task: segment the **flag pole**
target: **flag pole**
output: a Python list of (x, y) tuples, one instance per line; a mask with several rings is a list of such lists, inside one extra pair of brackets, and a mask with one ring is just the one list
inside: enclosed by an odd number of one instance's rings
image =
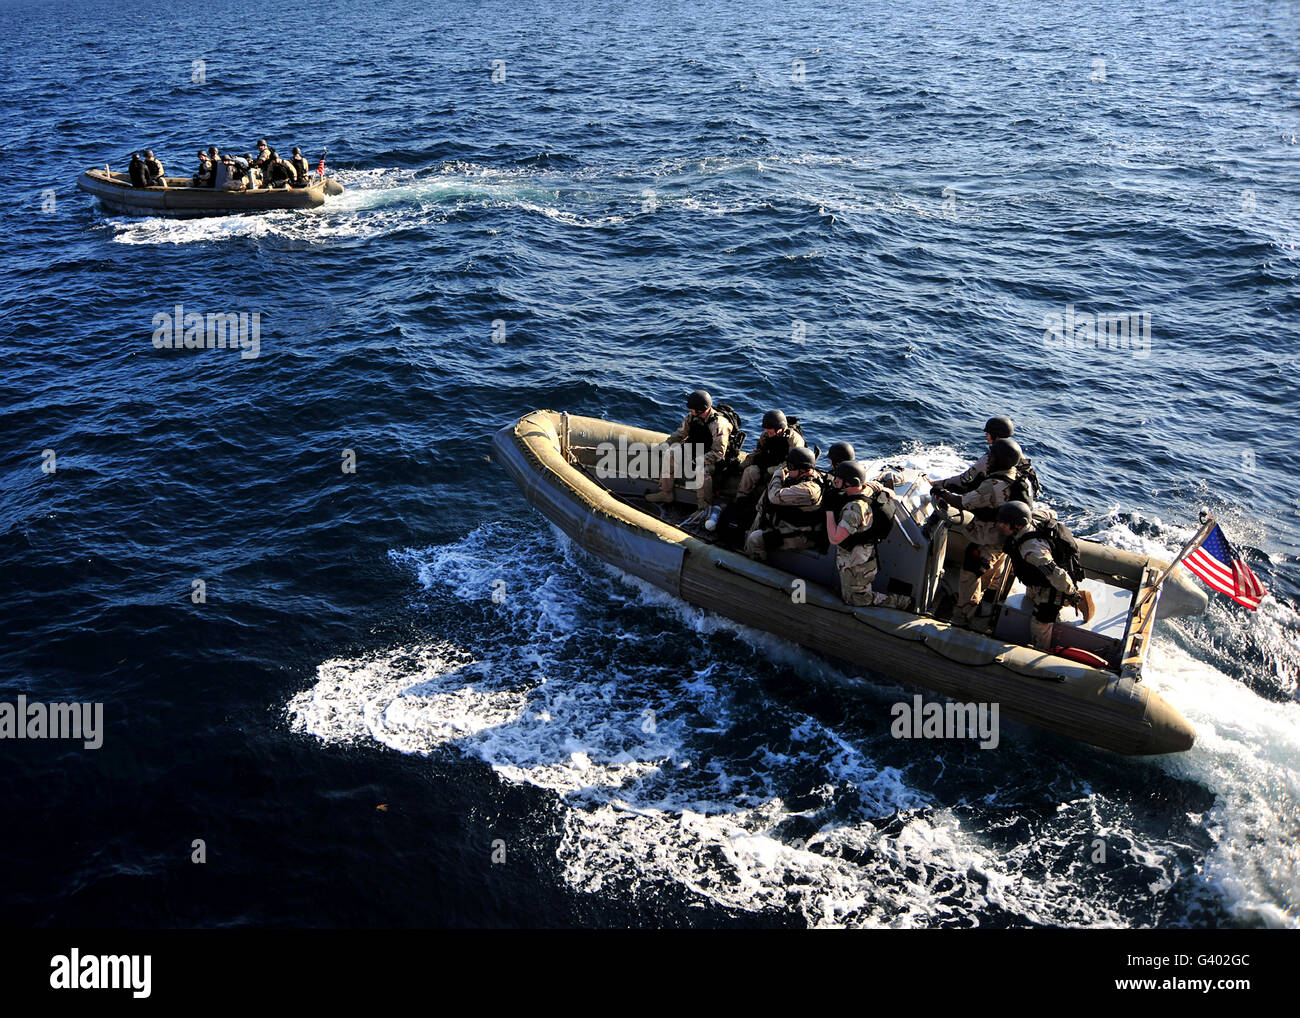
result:
[(1206, 509), (1202, 509), (1200, 513), (1201, 524), (1198, 530), (1185, 544), (1176, 556), (1164, 569), (1143, 595), (1141, 600), (1134, 606), (1134, 612), (1141, 608), (1155, 593), (1172, 572), (1175, 567), (1180, 563), (1202, 543), (1216, 525), (1216, 520)]

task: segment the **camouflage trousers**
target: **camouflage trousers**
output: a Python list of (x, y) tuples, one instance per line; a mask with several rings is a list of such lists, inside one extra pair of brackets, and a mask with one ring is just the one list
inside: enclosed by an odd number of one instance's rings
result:
[(744, 468), (737, 492), (737, 499), (742, 499), (752, 494), (755, 489), (766, 484), (774, 468), (766, 468), (756, 465), (751, 465)]
[[(759, 561), (766, 561), (770, 544), (782, 550), (800, 550), (814, 547), (814, 543), (810, 536), (802, 532), (788, 532), (776, 530), (753, 529), (747, 534), (743, 551), (746, 555)], [(779, 543), (775, 542), (778, 534), (781, 539)]]
[[(983, 546), (971, 544), (968, 548), (960, 575), (952, 621), (958, 625), (969, 625), (975, 614), (985, 590), (996, 581), (1005, 558), (1000, 545)], [(978, 558), (973, 554), (978, 551)]]
[(878, 572), (878, 560), (874, 555), (869, 561), (855, 565), (847, 564), (841, 557), (837, 562), (839, 572), (842, 598), (846, 604), (854, 606), (902, 608), (907, 606), (909, 599), (901, 595), (887, 595), (873, 590), (873, 584)]
[[(662, 473), (660, 479), (660, 492), (673, 493), (678, 477), (682, 476), (680, 445), (674, 445), (670, 453), (664, 456)], [(704, 508), (713, 504), (714, 492), (714, 479), (713, 475), (716, 465), (708, 466), (701, 464), (700, 469), (701, 476), (699, 487), (694, 489), (698, 508)], [(691, 484), (687, 481), (683, 486), (692, 491)]]

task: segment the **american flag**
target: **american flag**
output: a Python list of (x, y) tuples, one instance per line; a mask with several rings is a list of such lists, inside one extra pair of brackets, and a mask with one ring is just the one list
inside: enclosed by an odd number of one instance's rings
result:
[(1224, 594), (1253, 611), (1267, 592), (1250, 568), (1238, 556), (1216, 523), (1201, 544), (1183, 560), (1183, 564), (1211, 588)]
[(323, 177), (325, 172), (325, 160), (323, 155), (318, 165), (317, 175)]

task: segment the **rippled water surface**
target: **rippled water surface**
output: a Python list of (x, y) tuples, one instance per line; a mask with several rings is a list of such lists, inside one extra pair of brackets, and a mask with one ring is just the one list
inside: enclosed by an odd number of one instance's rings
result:
[[(1300, 923), (1300, 708), (1297, 697), (1300, 514), (1295, 374), (1300, 346), (1300, 52), (1293, 4), (1155, 2), (1140, 9), (1101, 3), (550, 4), (287, 1), (252, 17), (245, 2), (142, 7), (98, 2), (0, 5), (0, 162), (12, 199), (1, 209), (0, 697), (104, 702), (105, 746), (4, 742), (1, 914), (13, 925), (423, 925), (1294, 926)], [(530, 409), (550, 406), (667, 429), (697, 384), (737, 407), (748, 424), (773, 405), (799, 414), (816, 443), (850, 437), (866, 455), (955, 470), (979, 451), (986, 416), (1010, 413), (1060, 512), (1082, 535), (1168, 555), (1208, 504), (1274, 596), (1253, 616), (1215, 594), (1206, 616), (1159, 624), (1147, 680), (1198, 728), (1197, 746), (1178, 757), (1129, 760), (1007, 723), (998, 750), (891, 739), (888, 707), (913, 691), (884, 680), (842, 689), (843, 668), (680, 604), (596, 562), (545, 523), (488, 456), (491, 433)], [(248, 150), (259, 136), (326, 160), (348, 191), (318, 211), (183, 222), (108, 216), (73, 187), (80, 171), (152, 146), (173, 173), (188, 173), (197, 147)], [(153, 317), (175, 307), (260, 314), (260, 354), (154, 349)], [(1149, 337), (1117, 349), (1054, 341), (1045, 324), (1068, 310), (1149, 315)], [(189, 864), (193, 839), (207, 842), (208, 865)]]

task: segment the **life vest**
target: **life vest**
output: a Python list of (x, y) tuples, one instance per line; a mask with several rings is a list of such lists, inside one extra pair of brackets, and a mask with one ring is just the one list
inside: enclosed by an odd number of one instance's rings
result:
[(802, 438), (802, 433), (797, 424), (796, 418), (787, 428), (770, 437), (765, 435), (759, 438), (754, 455), (756, 464), (764, 469), (783, 464), (793, 445), (792, 436), (797, 432)]
[(703, 417), (692, 414), (689, 424), (685, 444), (703, 446), (705, 455), (712, 450), (714, 439), (713, 434), (709, 424), (711, 416)]
[[(824, 519), (825, 509), (820, 498), (815, 506), (789, 506), (765, 502), (767, 515), (797, 530), (815, 532), (819, 521)], [(810, 480), (817, 485), (823, 496), (825, 491), (825, 482), (814, 472), (810, 477), (794, 481), (789, 481), (781, 487), (787, 487), (797, 484), (802, 484)]]
[(876, 489), (871, 495), (859, 493), (843, 497), (845, 504), (855, 501), (867, 502), (871, 513), (871, 525), (864, 530), (851, 534), (839, 543), (838, 547), (850, 550), (864, 544), (878, 544), (886, 538), (894, 527), (897, 504), (884, 486), (868, 481), (868, 487)]
[(136, 159), (132, 159), (129, 165), (129, 174), (132, 186), (139, 187), (146, 187), (145, 168), (143, 161)]
[[(1027, 482), (1023, 481), (1018, 475), (1014, 478), (1010, 475), (1010, 471), (999, 471), (989, 473), (982, 479), (981, 484), (990, 480), (1007, 482), (1008, 486), (1003, 502), (1022, 501), (1032, 506), (1033, 502), (1032, 491)], [(974, 516), (976, 520), (983, 522), (996, 522), (998, 507), (986, 506), (969, 510)]]
[(1009, 538), (1003, 547), (1009, 556), (1014, 574), (1026, 587), (1051, 587), (1050, 580), (1040, 568), (1027, 561), (1023, 554), (1023, 545), (1031, 539), (1041, 539), (1048, 547), (1054, 562), (1064, 570), (1076, 584), (1085, 577), (1079, 558), (1079, 544), (1070, 529), (1048, 510), (1035, 512), (1029, 530), (1021, 535)]
[[(1036, 470), (1029, 458), (1023, 456), (1016, 466), (1017, 479), (1024, 479), (1028, 484), (1030, 498), (1010, 499), (1023, 501), (1030, 506), (1041, 494), (1042, 486)], [(953, 485), (950, 490), (959, 494), (965, 494), (977, 489), (990, 475), (986, 470), (977, 474), (969, 484), (963, 485)]]
[(731, 430), (724, 453), (724, 459), (732, 459), (737, 457), (746, 436), (744, 431), (740, 430), (740, 419), (734, 409), (725, 404), (714, 405), (711, 415), (704, 417), (692, 414), (684, 444), (702, 446), (704, 456), (713, 450), (714, 439), (713, 432), (709, 425), (713, 415), (720, 415), (730, 423)]
[(304, 157), (300, 155), (291, 159), (291, 164), (295, 172), (297, 184), (304, 184), (308, 176), (309, 170), (308, 164)]

